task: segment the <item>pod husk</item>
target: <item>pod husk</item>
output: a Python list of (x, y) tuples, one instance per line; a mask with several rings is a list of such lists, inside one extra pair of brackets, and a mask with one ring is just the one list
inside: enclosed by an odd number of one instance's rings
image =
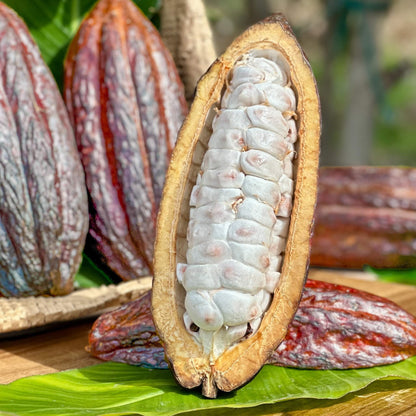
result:
[[(208, 397), (216, 397), (218, 390), (230, 391), (246, 383), (258, 372), (271, 353), (282, 341), (299, 303), (307, 271), (314, 210), (316, 199), (320, 128), (320, 107), (316, 84), (310, 67), (285, 18), (280, 14), (272, 16), (248, 29), (232, 43), (222, 56), (217, 59), (198, 83), (195, 97), (189, 114), (181, 128), (168, 171), (158, 221), (155, 249), (152, 309), (156, 328), (165, 345), (166, 355), (178, 382), (185, 387), (192, 388), (202, 385), (202, 394)], [(265, 314), (259, 329), (254, 335), (228, 349), (214, 362), (210, 362), (209, 358), (186, 330), (183, 323), (184, 301), (185, 292), (176, 279), (175, 271), (177, 262), (184, 262), (187, 248), (186, 231), (189, 218), (189, 197), (197, 176), (211, 131), (210, 126), (221, 97), (229, 72), (240, 56), (253, 49), (275, 49), (283, 54), (290, 66), (291, 81), (297, 97), (297, 125), (298, 129), (297, 156), (295, 164), (295, 188), (293, 206), (284, 262), (279, 284), (274, 294), (272, 304)]]
[(160, 17), (160, 30), (163, 41), (168, 48), (174, 60), (185, 89), (185, 95), (188, 102), (192, 102), (194, 96), (196, 83), (206, 71), (217, 56), (215, 49), (213, 38), (213, 34), (208, 20), (203, 0), (164, 0), (162, 5)]
[(318, 188), (318, 201), (315, 216), (315, 224), (310, 261), (313, 266), (334, 268), (361, 269), (367, 266), (383, 269), (388, 268), (407, 269), (416, 267), (416, 253), (414, 248), (416, 241), (416, 169), (411, 167), (395, 166), (346, 166), (342, 167), (325, 167), (320, 169)]

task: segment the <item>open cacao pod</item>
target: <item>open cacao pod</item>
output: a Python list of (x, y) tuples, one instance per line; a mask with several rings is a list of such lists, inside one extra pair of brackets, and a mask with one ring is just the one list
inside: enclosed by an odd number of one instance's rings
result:
[(159, 214), (155, 250), (152, 308), (156, 328), (164, 344), (167, 358), (179, 383), (189, 389), (202, 384), (202, 393), (208, 397), (215, 397), (218, 390), (230, 391), (242, 385), (253, 377), (284, 338), (299, 302), (307, 271), (313, 215), (316, 198), (320, 127), (319, 99), (312, 71), (286, 20), (280, 15), (274, 15), (250, 28), (234, 41), (221, 57), (216, 60), (198, 84), (193, 104), (179, 134), (168, 171)]

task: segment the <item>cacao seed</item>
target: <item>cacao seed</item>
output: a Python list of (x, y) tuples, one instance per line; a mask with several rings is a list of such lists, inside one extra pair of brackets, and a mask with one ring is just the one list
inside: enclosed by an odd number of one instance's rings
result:
[(90, 227), (86, 250), (90, 257), (104, 268), (109, 269), (125, 280), (151, 274), (156, 217), (164, 182), (165, 174), (177, 133), (186, 111), (184, 92), (172, 59), (152, 24), (130, 0), (100, 0), (82, 23), (78, 32), (71, 44), (65, 62), (65, 99), (75, 131), (79, 149), (86, 176), (90, 205)]
[(356, 167), (343, 167), (321, 168), (318, 190), (318, 200), (314, 234), (312, 240), (311, 264), (316, 266), (360, 269), (366, 265), (378, 268), (416, 268), (416, 257), (414, 248), (416, 240), (416, 194), (415, 190), (416, 180), (416, 168), (358, 166)]
[[(178, 382), (189, 389), (202, 384), (203, 394), (214, 398), (218, 390), (229, 391), (243, 384), (257, 373), (269, 355), (283, 339), (299, 302), (308, 264), (309, 244), (315, 197), (319, 151), (320, 116), (318, 95), (311, 70), (285, 19), (279, 14), (252, 27), (239, 37), (214, 64), (198, 84), (194, 102), (181, 130), (168, 172), (159, 218), (155, 249), (153, 292), (153, 312), (157, 330), (166, 347), (166, 353)], [(261, 206), (266, 218), (253, 218), (253, 213), (247, 214), (247, 208), (240, 210), (244, 204)], [(200, 267), (204, 268), (204, 279), (191, 279)], [(253, 283), (257, 288), (252, 287), (248, 276), (260, 275)], [(242, 268), (248, 277), (238, 277)]]
[(84, 177), (73, 133), (66, 109), (57, 86), (26, 26), (11, 9), (0, 2), (0, 122), (2, 126), (0, 137), (0, 202), (0, 293), (6, 296), (23, 296), (47, 294), (58, 295), (69, 293), (73, 286), (73, 278), (79, 267), (88, 226), (87, 213), (87, 200)]
[[(344, 286), (308, 279), (305, 285), (300, 304), (284, 340), (268, 359), (267, 364), (300, 368), (323, 369), (346, 369), (370, 367), (398, 362), (416, 354), (416, 318), (388, 299)], [(161, 342), (155, 331), (151, 314), (150, 291), (140, 298), (98, 318), (94, 324), (89, 336), (89, 350), (93, 356), (108, 361), (112, 361), (163, 369), (168, 367)]]

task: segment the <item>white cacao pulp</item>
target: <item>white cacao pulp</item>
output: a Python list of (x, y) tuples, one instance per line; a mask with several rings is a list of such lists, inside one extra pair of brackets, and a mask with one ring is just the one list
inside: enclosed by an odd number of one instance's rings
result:
[(213, 361), (232, 345), (254, 334), (270, 304), (274, 292), (278, 284), (285, 249), (294, 192), (293, 170), (294, 146), (297, 137), (296, 124), (296, 97), (290, 86), (289, 66), (281, 54), (274, 50), (254, 50), (242, 56), (236, 63), (229, 77), (227, 87), (222, 96), (221, 106), (212, 124), (212, 132), (199, 174), (190, 199), (190, 219), (188, 224), (186, 262), (177, 264), (177, 279), (186, 291), (184, 321), (187, 330), (203, 348)]

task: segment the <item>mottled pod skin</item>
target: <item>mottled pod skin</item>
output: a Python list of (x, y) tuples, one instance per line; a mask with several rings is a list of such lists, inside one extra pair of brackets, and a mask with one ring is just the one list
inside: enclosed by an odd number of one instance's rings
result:
[(25, 25), (12, 10), (0, 2), (0, 125), (0, 244), (0, 293), (5, 296), (24, 296), (45, 294), (60, 295), (68, 293), (72, 290), (74, 276), (79, 266), (88, 226), (88, 209), (84, 177), (71, 125), (64, 104), (52, 75), (43, 60)]
[(388, 299), (349, 287), (308, 279), (302, 297), (301, 302), (284, 340), (269, 358), (268, 363), (282, 366), (315, 369), (336, 369), (363, 368), (394, 363), (416, 355), (416, 317), (407, 312)]
[(151, 291), (148, 291), (137, 300), (127, 303), (116, 309), (109, 312), (105, 313), (98, 318), (91, 329), (89, 336), (88, 351), (94, 356), (106, 361), (111, 361), (124, 362), (129, 364), (146, 366), (152, 368), (168, 368), (167, 364), (164, 358), (164, 350), (159, 338), (155, 331), (151, 311)]
[(155, 237), (155, 223), (166, 171), (177, 133), (186, 112), (186, 106), (183, 88), (172, 59), (152, 24), (130, 0), (100, 0), (85, 19), (70, 46), (65, 62), (65, 76), (64, 97), (73, 125), (86, 176), (86, 181), (89, 195), (90, 227), (86, 250), (93, 259), (125, 280), (136, 278), (152, 272), (153, 245)]
[[(388, 299), (349, 287), (308, 279), (305, 285), (300, 303), (283, 341), (270, 356), (266, 363), (281, 366), (315, 369), (340, 369), (363, 368), (394, 363), (416, 355), (416, 318)], [(154, 368), (167, 368), (163, 348), (156, 333), (151, 314), (150, 291), (140, 298), (102, 315), (96, 320), (89, 335), (89, 350), (92, 355), (106, 361), (114, 361)]]
[(321, 167), (319, 176), (318, 197), (314, 234), (312, 239), (311, 264), (322, 267), (333, 267), (362, 269), (365, 265), (380, 268), (416, 268), (415, 244), (416, 240), (416, 169), (408, 167), (399, 167), (356, 166), (352, 167)]
[[(179, 383), (188, 388), (202, 385), (202, 393), (208, 397), (215, 397), (218, 390), (230, 391), (242, 385), (253, 377), (284, 338), (288, 327), (299, 303), (307, 270), (313, 214), (316, 198), (317, 174), (319, 154), (320, 119), (319, 98), (311, 69), (285, 19), (280, 15), (275, 15), (253, 26), (236, 39), (221, 57), (216, 60), (198, 84), (193, 104), (181, 130), (168, 172), (158, 222), (155, 250), (152, 308), (156, 328), (164, 344), (167, 358)], [(214, 210), (210, 214), (213, 223), (224, 220), (228, 214), (222, 205), (240, 193), (239, 189), (225, 188), (212, 194), (208, 191), (201, 196), (192, 191), (203, 168), (215, 169), (226, 160), (231, 169), (239, 167), (234, 162), (235, 155), (232, 151), (216, 152), (215, 157), (205, 156), (212, 138), (216, 149), (222, 148), (211, 128), (215, 116), (232, 110), (221, 111), (221, 103), (231, 71), (242, 56), (252, 51), (275, 50), (284, 57), (289, 69), (291, 86), (296, 98), (296, 109), (293, 122), (297, 131), (295, 150), (296, 157), (287, 170), (293, 172), (294, 183), (293, 200), (287, 202), (293, 205), (278, 285), (274, 289), (270, 306), (264, 314), (256, 332), (227, 349), (215, 359), (193, 337), (186, 328), (185, 303), (196, 317), (198, 310), (198, 300), (200, 295), (202, 307), (212, 310), (212, 305), (203, 292), (186, 303), (186, 293), (177, 276), (177, 266), (186, 262), (186, 258), (202, 259), (201, 252), (229, 256), (227, 247), (222, 242), (206, 248), (202, 243), (188, 251), (187, 227), (195, 212), (189, 209), (199, 199), (209, 201), (213, 198)], [(252, 256), (236, 244), (233, 249), (245, 264), (254, 264), (258, 269), (269, 265), (261, 261), (272, 253), (257, 244)], [(232, 313), (224, 306), (222, 312), (224, 319), (238, 324), (237, 298), (247, 297), (230, 289), (230, 304), (234, 305)], [(230, 173), (216, 177), (229, 183), (230, 178), (238, 182), (239, 173)], [(261, 216), (261, 207), (257, 215), (258, 222), (265, 226), (272, 220)], [(249, 158), (250, 147), (243, 146), (240, 160)], [(255, 189), (257, 181), (255, 177), (243, 192), (248, 193)], [(238, 212), (243, 205), (238, 197), (230, 209)], [(258, 226), (254, 233), (258, 239), (262, 239), (263, 226)], [(264, 187), (263, 198), (273, 198), (273, 184), (269, 194)], [(215, 282), (216, 272), (209, 268), (210, 282)], [(214, 226), (210, 229), (215, 236), (221, 235), (221, 230)], [(250, 128), (250, 122), (243, 117), (240, 122)], [(258, 107), (246, 111), (254, 117)], [(239, 285), (245, 278), (234, 279), (234, 284)], [(213, 177), (205, 176), (201, 180), (210, 182)], [(288, 223), (281, 221), (280, 228), (288, 227)], [(217, 304), (226, 305), (226, 299), (221, 299)], [(200, 219), (206, 214), (201, 206)], [(212, 326), (217, 328), (218, 324), (212, 320)], [(227, 292), (221, 291), (221, 297), (225, 297)], [(245, 216), (252, 208), (246, 207)], [(255, 307), (247, 318), (254, 315)], [(241, 236), (241, 229), (234, 229)], [(233, 141), (231, 136), (223, 140)], [(276, 129), (280, 125), (276, 118)], [(254, 198), (249, 204), (257, 203)]]

